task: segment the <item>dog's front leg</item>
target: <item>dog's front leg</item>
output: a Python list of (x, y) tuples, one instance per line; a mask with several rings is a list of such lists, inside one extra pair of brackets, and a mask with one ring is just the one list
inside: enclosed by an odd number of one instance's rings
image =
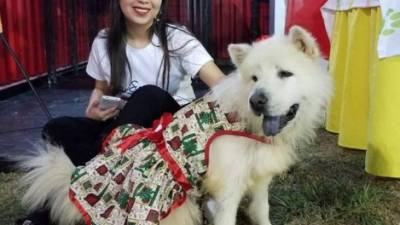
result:
[(259, 225), (271, 225), (271, 223), (269, 217), (269, 212), (268, 191), (268, 186), (272, 179), (272, 177), (268, 177), (254, 185), (251, 189), (252, 199), (251, 203), (249, 207), (249, 214), (252, 220)]
[(217, 212), (215, 216), (214, 224), (217, 225), (235, 225), (236, 221), (236, 217), (237, 211), (239, 204), (244, 192), (243, 188), (241, 188), (239, 184), (232, 183), (232, 185), (231, 185), (222, 191), (218, 193), (218, 194), (215, 198), (217, 205)]
[(248, 154), (249, 139), (226, 135), (218, 138), (211, 144), (209, 167), (204, 183), (205, 190), (210, 193), (216, 203), (216, 213), (214, 219), (214, 225), (235, 225), (238, 206), (249, 184), (249, 177), (252, 159), (251, 155)]
[[(220, 176), (214, 176), (219, 178), (218, 180), (212, 183), (216, 189), (212, 193), (213, 198), (216, 203), (216, 213), (214, 219), (214, 225), (235, 225), (236, 221), (236, 216), (238, 207), (241, 200), (245, 192), (247, 187), (246, 176), (249, 172), (243, 167), (238, 167), (230, 166), (225, 170), (221, 169), (219, 172), (223, 171), (223, 173), (217, 173), (213, 175), (220, 174)], [(225, 176), (221, 175), (225, 173)]]

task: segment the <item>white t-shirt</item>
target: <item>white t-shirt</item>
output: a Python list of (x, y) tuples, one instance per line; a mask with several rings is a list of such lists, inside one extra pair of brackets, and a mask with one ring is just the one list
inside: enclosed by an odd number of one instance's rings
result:
[[(170, 58), (170, 79), (168, 91), (180, 105), (188, 103), (195, 98), (194, 92), (191, 83), (191, 78), (194, 78), (202, 66), (213, 59), (199, 41), (191, 35), (183, 31), (184, 27), (178, 29), (174, 26), (166, 28), (169, 42)], [(126, 69), (126, 77), (122, 86), (123, 90), (120, 94), (124, 96), (129, 96), (138, 88), (144, 85), (156, 85), (162, 88), (162, 81), (161, 77), (162, 71), (161, 63), (162, 63), (163, 52), (159, 45), (159, 38), (154, 34), (151, 41), (146, 47), (138, 49), (127, 44), (126, 48), (126, 52), (132, 73), (130, 75), (128, 67)], [(93, 42), (87, 65), (86, 72), (92, 77), (97, 80), (106, 81), (110, 84), (111, 73), (110, 66), (110, 62), (108, 58), (106, 46), (106, 30), (101, 30)]]

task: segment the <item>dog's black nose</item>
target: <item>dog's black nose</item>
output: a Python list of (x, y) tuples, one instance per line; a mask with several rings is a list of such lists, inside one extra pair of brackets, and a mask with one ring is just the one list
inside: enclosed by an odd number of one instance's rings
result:
[(256, 92), (250, 97), (249, 102), (252, 109), (255, 113), (260, 114), (264, 113), (266, 110), (268, 99), (264, 93), (262, 92)]

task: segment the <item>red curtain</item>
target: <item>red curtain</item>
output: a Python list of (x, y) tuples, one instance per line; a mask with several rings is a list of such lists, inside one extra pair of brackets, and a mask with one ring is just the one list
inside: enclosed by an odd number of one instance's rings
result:
[[(252, 0), (212, 0), (212, 32), (211, 45), (215, 57), (219, 59), (225, 59), (229, 58), (227, 47), (230, 43), (237, 43), (244, 42), (248, 43), (252, 41), (252, 31), (251, 20), (253, 15), (252, 8)], [(268, 28), (269, 24), (269, 6), (268, 1), (259, 1), (259, 9), (258, 7), (259, 15), (258, 20), (256, 25), (260, 35), (269, 34)]]
[[(46, 50), (45, 45), (46, 35), (45, 37), (44, 19), (48, 19), (52, 20), (52, 26), (55, 33), (55, 66), (57, 70), (71, 65), (71, 51), (70, 42), (71, 34), (69, 29), (70, 23), (68, 16), (68, 10), (72, 3), (68, 0), (53, 1), (52, 10), (53, 18), (44, 18), (44, 0), (37, 0), (33, 1), (27, 0), (0, 0), (0, 14), (3, 25), (4, 35), (31, 77), (47, 73)], [(77, 57), (78, 63), (87, 60), (90, 49), (91, 40), (89, 40), (88, 24), (87, 3), (83, 1), (76, 1), (75, 24), (77, 36)], [(9, 54), (6, 50), (4, 46), (0, 43), (0, 86), (11, 84), (18, 81), (23, 80), (23, 78)], [(98, 12), (97, 19), (99, 29), (104, 28), (106, 15), (102, 12)], [(107, 8), (99, 5), (107, 3), (104, 0), (93, 3), (98, 8), (102, 8), (103, 12)]]
[(326, 58), (330, 57), (329, 56), (330, 44), (329, 39), (326, 32), (322, 15), (320, 10), (321, 6), (328, 0), (287, 0), (287, 13), (285, 31), (287, 32), (291, 26), (295, 25), (299, 25), (311, 32), (316, 39), (320, 46), (322, 55)]
[[(25, 66), (29, 74), (41, 74), (45, 72), (46, 64), (45, 60), (43, 23), (42, 10), (42, 0), (32, 1), (16, 0), (12, 1), (6, 0), (0, 0), (0, 14), (3, 24), (4, 34), (9, 43), (16, 53), (24, 66)], [(23, 79), (22, 78), (14, 62), (2, 44), (0, 44), (0, 85), (6, 85)]]

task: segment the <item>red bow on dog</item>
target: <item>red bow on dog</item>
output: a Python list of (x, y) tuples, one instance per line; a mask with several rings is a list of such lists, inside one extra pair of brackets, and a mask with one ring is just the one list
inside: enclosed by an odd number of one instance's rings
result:
[(266, 35), (262, 35), (256, 38), (255, 41), (256, 42), (268, 39), (270, 36), (265, 34)]

